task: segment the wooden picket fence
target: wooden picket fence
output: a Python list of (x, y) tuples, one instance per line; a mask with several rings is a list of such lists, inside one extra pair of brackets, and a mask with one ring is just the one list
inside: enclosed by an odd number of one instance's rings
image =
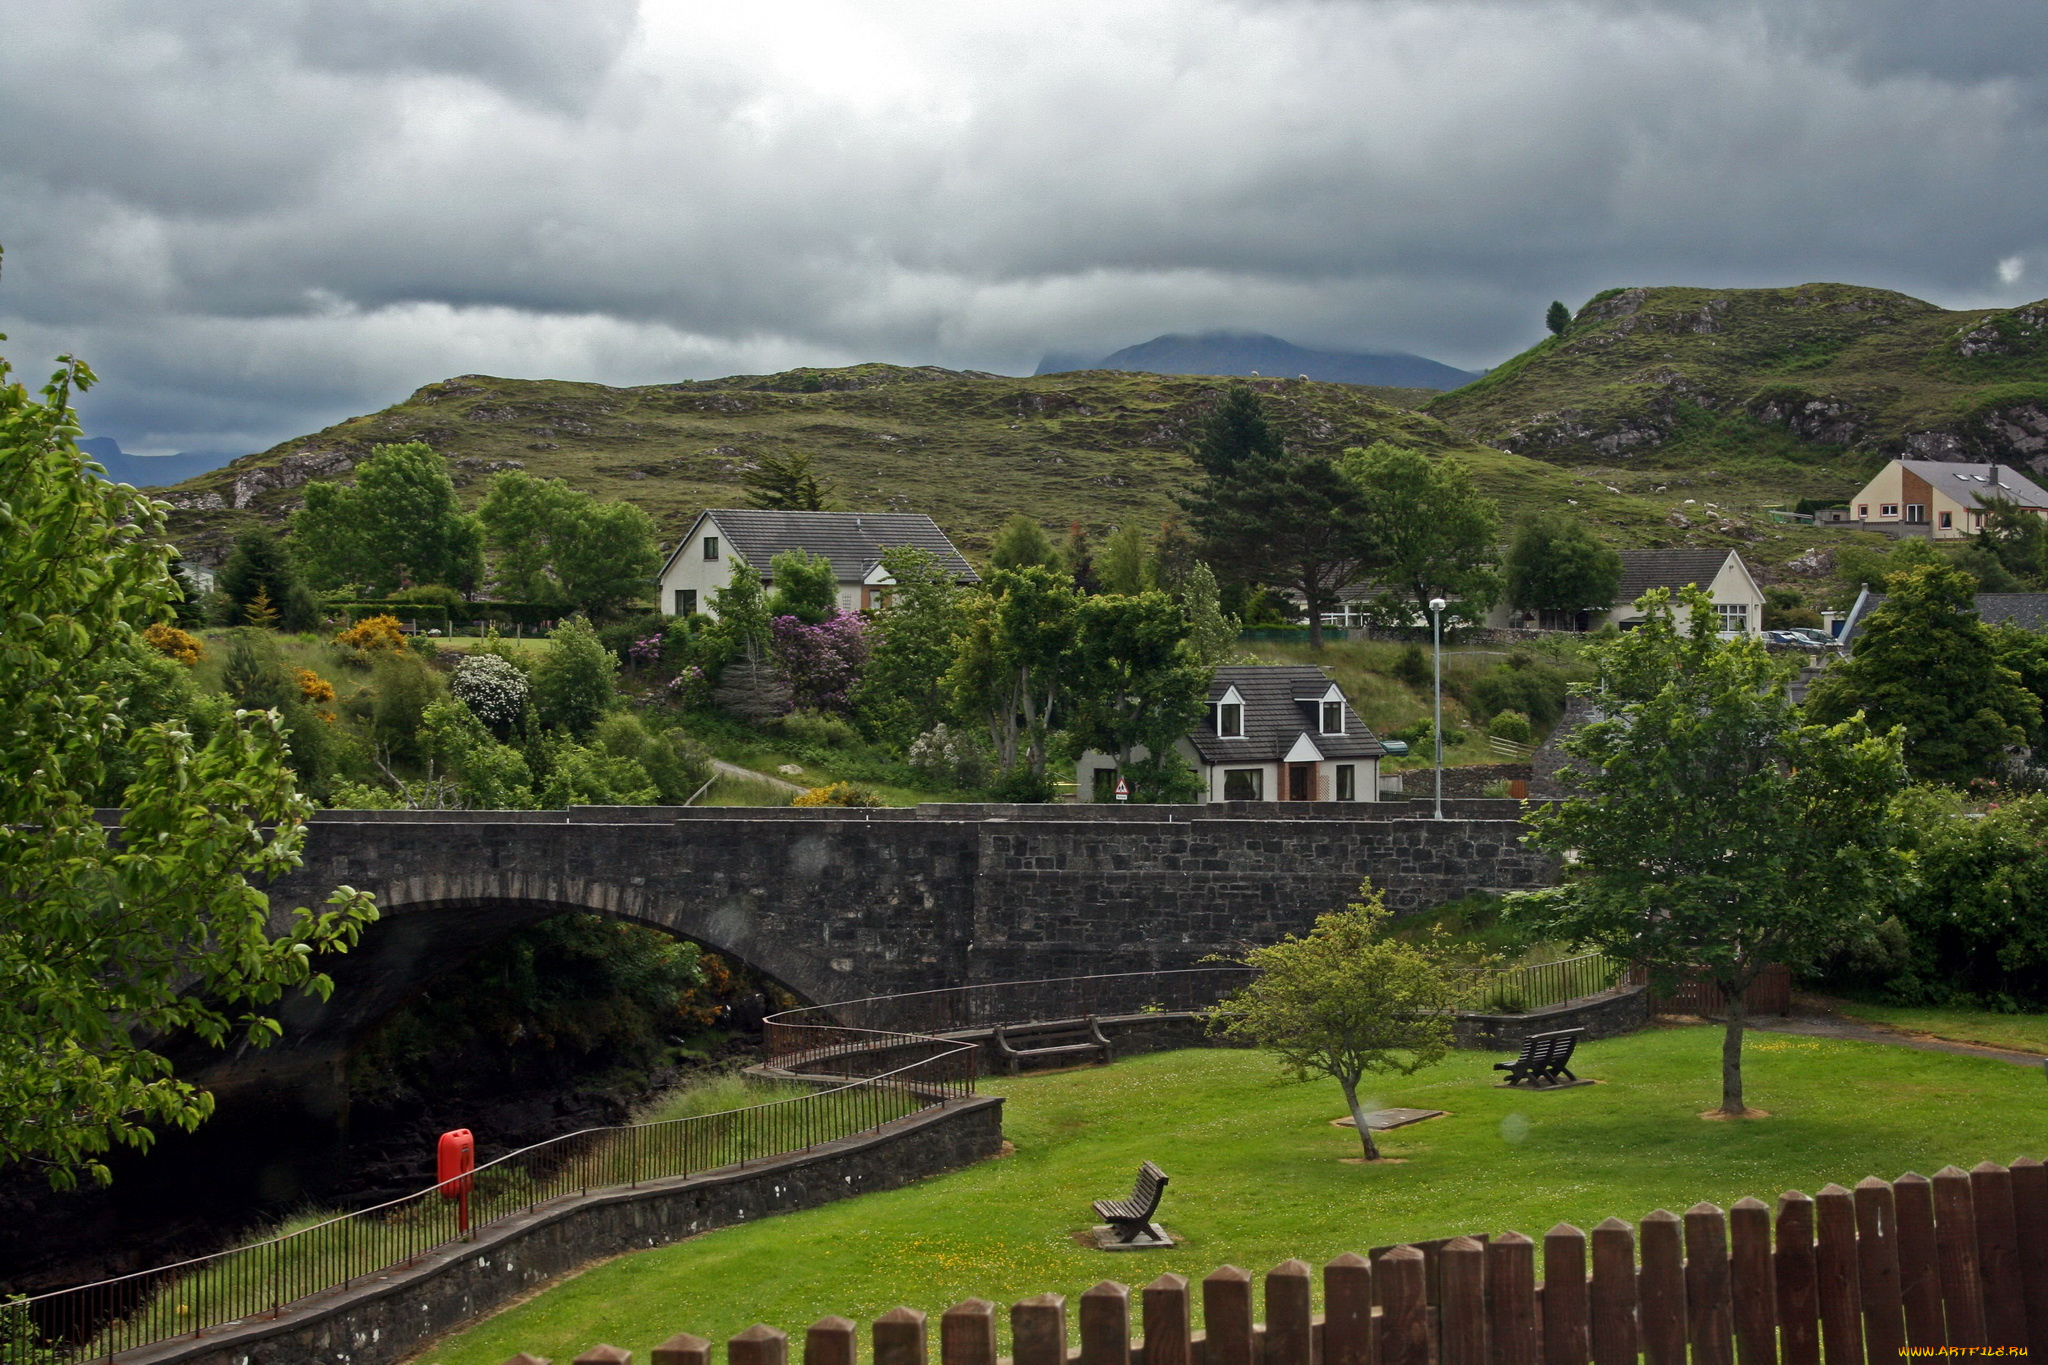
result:
[[(1225, 1265), (1198, 1286), (1204, 1331), (1193, 1330), (1194, 1292), (1180, 1275), (1162, 1275), (1136, 1293), (1142, 1336), (1133, 1340), (1133, 1291), (1108, 1280), (1084, 1292), (1078, 1303), (1079, 1354), (1071, 1353), (1066, 1299), (1050, 1292), (1023, 1299), (1008, 1310), (1011, 1355), (998, 1356), (999, 1308), (986, 1300), (968, 1299), (940, 1316), (936, 1342), (941, 1365), (1634, 1365), (1821, 1365), (1887, 1365), (1908, 1355), (2017, 1355), (2048, 1351), (2048, 1166), (2023, 1158), (2008, 1168), (1985, 1162), (1967, 1173), (1950, 1165), (1930, 1179), (1913, 1174), (1781, 1196), (1775, 1209), (1747, 1197), (1727, 1211), (1703, 1202), (1682, 1215), (1655, 1211), (1636, 1228), (1611, 1217), (1588, 1233), (1560, 1223), (1536, 1242), (1517, 1232), (1340, 1255), (1322, 1270), (1322, 1312), (1315, 1313), (1312, 1269), (1291, 1259), (1264, 1275), (1264, 1322), (1255, 1321), (1253, 1276)], [(927, 1315), (897, 1307), (871, 1324), (871, 1365), (930, 1365)], [(860, 1330), (836, 1315), (812, 1324), (801, 1343), (801, 1365), (857, 1365)], [(760, 1324), (729, 1339), (728, 1365), (789, 1365), (788, 1334)], [(685, 1332), (652, 1349), (650, 1365), (711, 1365), (713, 1343)], [(630, 1352), (600, 1345), (577, 1357), (576, 1365), (627, 1365)], [(506, 1365), (547, 1365), (523, 1353)]]

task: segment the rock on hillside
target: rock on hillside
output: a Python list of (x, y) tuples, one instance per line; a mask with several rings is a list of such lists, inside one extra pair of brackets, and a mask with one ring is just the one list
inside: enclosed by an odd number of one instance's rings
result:
[(1950, 311), (1899, 293), (1843, 285), (1811, 284), (1781, 289), (1630, 288), (1605, 291), (1583, 307), (1563, 335), (1547, 339), (1464, 388), (1431, 400), (1424, 409), (1478, 440), (1545, 460), (1672, 467), (1751, 456), (1871, 463), (1886, 457), (2001, 461), (2043, 471), (2048, 464), (2048, 301), (2007, 310)]
[[(464, 376), (425, 386), (399, 404), (238, 460), (168, 490), (174, 534), (187, 554), (203, 561), (218, 558), (239, 528), (254, 519), (278, 523), (302, 501), (301, 487), (310, 480), (343, 478), (376, 444), (420, 439), (444, 454), (467, 502), (481, 498), (491, 473), (516, 468), (644, 506), (667, 535), (675, 535), (699, 509), (742, 501), (739, 477), (761, 454), (810, 451), (833, 484), (832, 497), (848, 510), (915, 510), (933, 515), (969, 552), (987, 547), (996, 526), (1021, 511), (1056, 529), (1076, 520), (1100, 533), (1134, 516), (1151, 525), (1173, 512), (1172, 497), (1192, 476), (1186, 446), (1221, 389), (1216, 380), (1100, 371), (1029, 378), (879, 364), (626, 388), (584, 383)], [(1329, 453), (1383, 439), (1471, 460), (1483, 480), (1509, 507), (1579, 505), (1633, 544), (1661, 514), (1537, 461), (1500, 453), (1358, 386), (1272, 379), (1256, 381), (1294, 444)]]

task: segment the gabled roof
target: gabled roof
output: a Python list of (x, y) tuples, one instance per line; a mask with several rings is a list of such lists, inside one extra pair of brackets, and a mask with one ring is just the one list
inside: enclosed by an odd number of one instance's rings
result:
[(707, 517), (716, 524), (730, 547), (767, 579), (774, 555), (798, 548), (829, 559), (839, 582), (863, 583), (886, 549), (907, 546), (931, 551), (958, 581), (972, 583), (979, 577), (929, 515), (901, 513), (812, 512), (750, 509), (714, 509), (703, 512), (681, 539), (663, 567), (664, 574)]
[(2002, 498), (2030, 508), (2048, 508), (2048, 493), (2024, 475), (2006, 466), (1918, 460), (1899, 460), (1899, 464), (1966, 508), (1980, 508)]
[[(1980, 620), (1987, 625), (2009, 625), (2033, 631), (2048, 631), (2048, 593), (1981, 593), (1974, 596), (1974, 606)], [(1884, 604), (1887, 595), (1870, 591), (1867, 586), (1858, 595), (1838, 637), (1843, 646), (1852, 648), (1872, 614)]]
[[(1320, 668), (1304, 665), (1233, 665), (1216, 668), (1209, 695), (1210, 713), (1188, 736), (1203, 761), (1210, 764), (1283, 761), (1304, 734), (1323, 757), (1331, 759), (1369, 758), (1383, 755), (1385, 749), (1360, 720), (1347, 698), (1344, 707), (1344, 734), (1320, 734), (1320, 699), (1333, 684)], [(1244, 703), (1243, 737), (1227, 738), (1216, 736), (1213, 707), (1233, 688)]]
[(1616, 605), (1632, 604), (1645, 592), (1660, 587), (1675, 592), (1688, 584), (1709, 588), (1734, 551), (1713, 549), (1676, 548), (1671, 549), (1622, 550), (1618, 553), (1624, 566)]

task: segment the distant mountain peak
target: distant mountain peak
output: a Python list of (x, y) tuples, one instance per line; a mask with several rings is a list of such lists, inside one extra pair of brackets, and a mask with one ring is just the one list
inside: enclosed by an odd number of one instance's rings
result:
[(1303, 347), (1266, 333), (1219, 330), (1195, 334), (1167, 334), (1121, 349), (1095, 362), (1082, 361), (1075, 352), (1048, 353), (1036, 372), (1041, 375), (1083, 369), (1097, 369), (1187, 375), (1308, 377), (1319, 381), (1377, 386), (1447, 390), (1467, 384), (1478, 375), (1409, 353), (1319, 350)]

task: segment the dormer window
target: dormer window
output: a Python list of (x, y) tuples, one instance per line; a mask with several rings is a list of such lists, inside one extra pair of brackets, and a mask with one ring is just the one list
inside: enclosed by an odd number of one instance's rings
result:
[(1230, 738), (1240, 738), (1244, 735), (1243, 704), (1237, 701), (1225, 701), (1218, 704), (1217, 711), (1217, 733), (1219, 737)]
[(1321, 702), (1321, 732), (1325, 734), (1340, 734), (1344, 732), (1343, 704), (1338, 701), (1326, 701)]

